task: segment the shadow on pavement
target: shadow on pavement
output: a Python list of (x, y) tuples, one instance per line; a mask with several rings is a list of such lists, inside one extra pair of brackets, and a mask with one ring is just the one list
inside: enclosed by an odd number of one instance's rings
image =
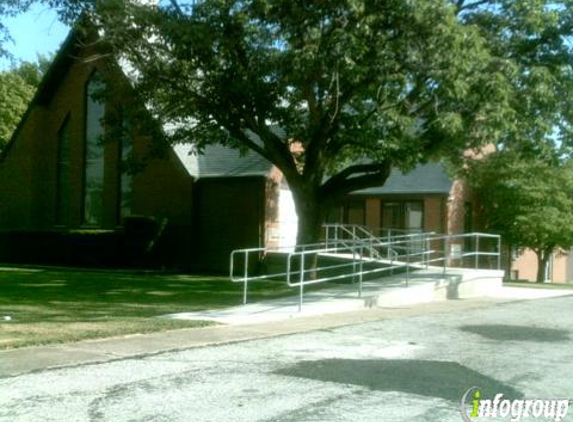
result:
[(555, 329), (535, 327), (495, 324), (485, 325), (466, 325), (459, 328), (463, 331), (473, 333), (492, 340), (503, 341), (522, 341), (545, 342), (555, 342), (566, 341), (570, 339), (568, 331)]
[(442, 361), (406, 360), (383, 360), (324, 359), (326, 360), (304, 361), (290, 367), (274, 372), (277, 374), (323, 381), (357, 385), (380, 391), (398, 391), (406, 393), (441, 398), (459, 403), (463, 395), (470, 387), (475, 386), (479, 387), (484, 397), (491, 397), (500, 392), (508, 399), (522, 398), (523, 394), (510, 386), (454, 362)]

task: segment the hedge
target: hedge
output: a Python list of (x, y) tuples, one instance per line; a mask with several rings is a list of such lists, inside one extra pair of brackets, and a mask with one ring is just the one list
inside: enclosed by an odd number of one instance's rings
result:
[(49, 265), (103, 268), (118, 268), (125, 267), (154, 268), (177, 265), (170, 259), (178, 242), (173, 231), (168, 229), (166, 220), (160, 221), (150, 217), (134, 216), (125, 219), (124, 228), (116, 230), (45, 230), (41, 231), (25, 230), (10, 230), (0, 231), (0, 262), (18, 264)]

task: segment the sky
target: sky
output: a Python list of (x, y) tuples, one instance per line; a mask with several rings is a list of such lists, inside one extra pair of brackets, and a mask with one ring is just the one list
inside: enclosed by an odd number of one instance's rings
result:
[[(60, 22), (58, 20), (54, 11), (44, 5), (35, 4), (30, 11), (15, 18), (11, 19), (2, 18), (9, 30), (14, 41), (6, 47), (14, 56), (16, 60), (30, 61), (35, 62), (39, 53), (45, 55), (55, 53), (68, 34), (69, 28)], [(8, 69), (11, 65), (10, 61), (5, 59), (0, 58), (0, 71)], [(184, 5), (194, 3), (194, 0), (181, 0), (180, 4)], [(159, 0), (159, 4), (169, 4), (164, 0)], [(150, 0), (154, 2), (158, 0)]]
[[(7, 45), (7, 49), (13, 54), (16, 60), (32, 61), (36, 61), (38, 54), (46, 55), (57, 52), (58, 48), (66, 37), (69, 29), (64, 25), (58, 21), (55, 13), (45, 6), (37, 5), (30, 11), (15, 18), (7, 19), (2, 19), (9, 29), (14, 42)], [(10, 62), (4, 59), (0, 59), (0, 70), (5, 70), (10, 67)]]

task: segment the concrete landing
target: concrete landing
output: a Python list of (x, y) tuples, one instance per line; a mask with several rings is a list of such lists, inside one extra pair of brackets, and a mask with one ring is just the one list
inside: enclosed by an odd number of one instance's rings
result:
[(164, 317), (179, 319), (209, 320), (225, 324), (249, 324), (352, 311), (375, 307), (390, 308), (401, 307), (442, 300), (495, 296), (501, 294), (503, 271), (491, 270), (449, 269), (444, 275), (443, 268), (432, 267), (416, 271), (407, 278), (405, 274), (385, 277), (363, 283), (361, 298), (358, 294), (359, 284), (335, 285), (316, 291), (304, 293), (302, 311), (299, 312), (299, 288), (293, 288), (293, 296), (219, 310), (172, 314)]

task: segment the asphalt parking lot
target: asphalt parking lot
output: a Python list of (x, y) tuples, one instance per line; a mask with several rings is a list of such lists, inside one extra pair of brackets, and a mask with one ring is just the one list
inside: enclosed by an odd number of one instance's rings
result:
[[(451, 311), (388, 319), (311, 332), (159, 354), (95, 364), (85, 364), (0, 379), (0, 421), (297, 421), (461, 421), (460, 404), (463, 393), (473, 386), (478, 386), (485, 396), (502, 392), (507, 399), (573, 398), (573, 296), (492, 304), (486, 307), (465, 309), (461, 306)], [(573, 420), (573, 409), (563, 420)], [(506, 417), (486, 420), (511, 420)]]

